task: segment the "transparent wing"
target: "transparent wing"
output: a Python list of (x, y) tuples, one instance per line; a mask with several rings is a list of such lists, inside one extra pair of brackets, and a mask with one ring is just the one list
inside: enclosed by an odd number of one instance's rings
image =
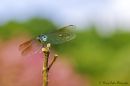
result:
[(30, 41), (27, 41), (19, 45), (19, 50), (21, 51), (28, 47), (32, 44), (32, 40), (28, 40)]
[(31, 54), (30, 55), (37, 53), (41, 50), (42, 46), (43, 45), (36, 40), (34, 39), (32, 40), (28, 40), (30, 41), (25, 42), (19, 46), (19, 49), (21, 53), (23, 56)]
[(51, 43), (52, 44), (60, 44), (71, 40), (75, 38), (76, 34), (74, 33), (75, 29), (75, 26), (74, 25), (71, 25), (64, 27), (54, 32), (46, 34), (48, 38), (47, 42)]

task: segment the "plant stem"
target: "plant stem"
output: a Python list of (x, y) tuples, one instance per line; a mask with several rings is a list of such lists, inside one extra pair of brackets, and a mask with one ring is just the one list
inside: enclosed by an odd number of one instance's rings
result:
[(48, 72), (56, 60), (58, 56), (59, 55), (55, 54), (51, 63), (48, 68)]
[(50, 52), (49, 53), (49, 48), (44, 48), (43, 50), (44, 56), (43, 69), (43, 86), (48, 86), (48, 60)]
[(58, 56), (59, 55), (55, 54), (51, 63), (49, 64), (51, 65), (48, 65), (48, 61), (50, 53), (50, 48), (51, 44), (49, 43), (48, 42), (47, 46), (42, 48), (42, 50), (44, 55), (43, 58), (44, 56), (43, 60), (44, 58), (43, 63), (43, 73), (42, 71), (43, 75), (43, 86), (48, 86), (48, 73), (50, 69), (56, 60)]

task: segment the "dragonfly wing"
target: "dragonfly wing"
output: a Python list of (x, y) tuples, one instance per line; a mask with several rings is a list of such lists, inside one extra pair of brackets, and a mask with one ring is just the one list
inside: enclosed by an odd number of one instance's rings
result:
[(22, 55), (24, 56), (28, 54), (33, 54), (38, 53), (38, 51), (42, 48), (42, 44), (40, 43), (36, 40), (32, 40), (28, 41), (24, 43), (19, 46), (19, 50), (20, 50)]
[(29, 46), (22, 51), (21, 52), (22, 56), (26, 56), (28, 54), (32, 51), (32, 45)]
[(75, 26), (74, 25), (71, 25), (64, 27), (54, 32), (46, 34), (48, 38), (47, 42), (54, 44), (58, 44), (63, 43), (67, 41), (69, 41), (75, 38), (75, 36), (76, 36), (74, 32), (75, 30)]
[(27, 41), (19, 45), (19, 50), (21, 51), (30, 46), (32, 42), (32, 40), (28, 40), (30, 41)]

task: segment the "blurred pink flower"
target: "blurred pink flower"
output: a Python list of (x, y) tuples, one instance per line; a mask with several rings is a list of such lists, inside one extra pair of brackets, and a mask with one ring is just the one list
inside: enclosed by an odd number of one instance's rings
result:
[[(0, 86), (42, 86), (42, 64), (43, 60), (42, 58), (42, 54), (35, 54), (31, 56), (21, 56), (21, 55), (18, 49), (19, 44), (21, 44), (21, 40), (27, 40), (24, 38), (19, 38), (15, 39), (9, 40), (5, 42), (1, 42), (0, 45), (0, 71)], [(50, 70), (49, 75), (49, 86), (89, 86), (88, 81), (89, 80), (84, 78), (78, 74), (75, 73), (71, 64), (66, 60), (59, 57), (54, 64)]]

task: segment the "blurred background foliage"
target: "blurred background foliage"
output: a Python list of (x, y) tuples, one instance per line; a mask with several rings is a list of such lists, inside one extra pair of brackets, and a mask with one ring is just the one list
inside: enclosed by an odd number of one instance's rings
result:
[[(116, 31), (112, 34), (108, 36), (103, 36), (98, 33), (95, 26), (94, 25), (86, 28), (88, 28), (81, 31), (77, 31), (77, 35), (76, 39), (71, 41), (64, 44), (54, 46), (54, 48), (59, 55), (65, 55), (66, 58), (72, 62), (74, 66), (76, 71), (81, 74), (87, 77), (89, 76), (94, 83), (93, 82), (93, 86), (99, 86), (101, 85), (96, 83), (101, 80), (113, 80), (130, 81), (130, 56), (130, 32)], [(0, 26), (0, 39), (4, 41), (6, 41), (11, 38), (14, 37), (24, 35), (24, 33), (26, 33), (30, 35), (32, 37), (34, 37), (42, 33), (54, 30), (58, 28), (57, 26), (50, 21), (46, 19), (36, 18), (34, 18), (27, 21), (21, 22), (11, 21), (5, 24)]]

